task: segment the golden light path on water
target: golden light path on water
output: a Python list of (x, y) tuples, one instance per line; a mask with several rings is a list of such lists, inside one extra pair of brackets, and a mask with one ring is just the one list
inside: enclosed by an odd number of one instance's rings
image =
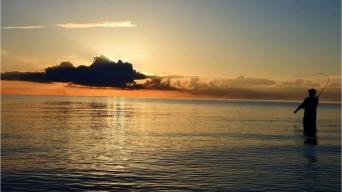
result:
[(69, 190), (186, 190), (243, 190), (264, 189), (269, 191), (291, 189), (295, 191), (329, 189), (337, 192), (341, 184), (339, 176), (340, 168), (340, 104), (322, 104), (319, 109), (318, 128), (318, 145), (305, 145), (300, 128), (294, 129), (293, 124), (300, 124), (300, 120), (294, 122), (290, 114), (297, 103), (277, 102), (210, 100), (166, 99), (115, 97), (70, 97), (48, 96), (2, 96), (2, 176), (6, 189), (19, 190), (27, 188)]

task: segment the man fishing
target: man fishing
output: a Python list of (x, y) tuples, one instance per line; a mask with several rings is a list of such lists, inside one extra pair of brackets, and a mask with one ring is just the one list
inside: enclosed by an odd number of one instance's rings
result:
[(294, 112), (295, 113), (298, 111), (303, 108), (304, 110), (303, 124), (304, 128), (304, 135), (310, 137), (315, 137), (316, 135), (316, 110), (319, 102), (318, 95), (316, 98), (316, 90), (312, 88), (308, 90), (309, 96), (310, 97), (305, 98), (305, 99), (298, 107)]

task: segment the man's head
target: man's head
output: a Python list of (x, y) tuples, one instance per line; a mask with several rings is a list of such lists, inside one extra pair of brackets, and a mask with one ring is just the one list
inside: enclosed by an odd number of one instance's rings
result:
[(316, 93), (316, 90), (312, 88), (308, 90), (309, 96), (311, 97), (315, 97)]

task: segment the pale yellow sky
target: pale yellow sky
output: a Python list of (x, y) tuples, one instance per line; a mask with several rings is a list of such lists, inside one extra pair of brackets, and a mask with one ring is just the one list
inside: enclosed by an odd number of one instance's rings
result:
[[(174, 75), (200, 78), (202, 85), (218, 86), (214, 83), (219, 83), (221, 88), (240, 87), (256, 90), (262, 88), (267, 92), (288, 91), (292, 93), (305, 92), (307, 88), (314, 87), (321, 89), (326, 81), (326, 76), (315, 75), (321, 72), (328, 75), (334, 88), (331, 98), (340, 99), (340, 92), (335, 90), (341, 88), (341, 2), (337, 0), (324, 1), (296, 0), (273, 1), (265, 0), (246, 1), (242, 0), (190, 0), (186, 1), (178, 0), (167, 1), (151, 0), (129, 0), (125, 1), (91, 0), (3, 0), (1, 10), (1, 71), (44, 71), (45, 68), (56, 65), (63, 61), (69, 61), (76, 66), (92, 64), (94, 56), (103, 55), (115, 61), (120, 59), (132, 63), (135, 69), (140, 72), (162, 76)], [(272, 82), (270, 86), (262, 84), (255, 88), (253, 84), (261, 81)]]
[(44, 1), (36, 0), (3, 0), (2, 5), (2, 26), (1, 57), (2, 71), (40, 71), (49, 66), (56, 65), (62, 61), (68, 60), (76, 65), (89, 65), (95, 55), (103, 54), (115, 60), (119, 59), (133, 63), (134, 67), (140, 70), (151, 74), (166, 75), (174, 74), (181, 75), (192, 75), (210, 77), (237, 77), (241, 75), (252, 77), (267, 78), (280, 78), (314, 74), (318, 72), (323, 72), (331, 75), (340, 76), (340, 6), (340, 2), (336, 0), (328, 1), (321, 0), (317, 1), (303, 0), (299, 2), (291, 0), (278, 2), (265, 0), (251, 1), (239, 1), (235, 0), (225, 1), (179, 1), (114, 1), (100, 0), (95, 2), (87, 0), (57, 1), (48, 0)]

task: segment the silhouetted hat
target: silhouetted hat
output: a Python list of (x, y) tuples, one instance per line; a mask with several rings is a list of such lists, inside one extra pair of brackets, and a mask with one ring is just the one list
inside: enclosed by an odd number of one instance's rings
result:
[(311, 95), (311, 94), (315, 95), (316, 94), (316, 90), (312, 88), (308, 90), (309, 94)]

